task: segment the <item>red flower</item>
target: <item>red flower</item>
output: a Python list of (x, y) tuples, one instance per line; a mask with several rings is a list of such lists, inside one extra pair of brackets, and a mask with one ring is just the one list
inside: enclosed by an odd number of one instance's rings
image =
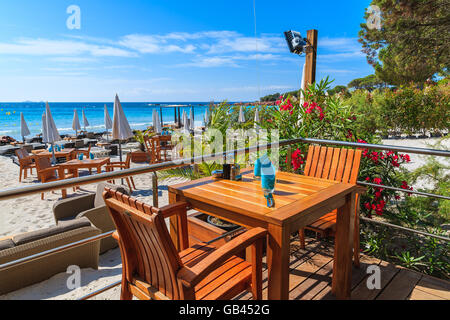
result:
[(378, 191), (375, 193), (375, 197), (378, 198), (382, 197), (381, 196), (381, 192), (379, 191)]
[(400, 157), (407, 162), (410, 162), (411, 160), (409, 155), (407, 154), (401, 154)]
[(382, 182), (381, 178), (374, 178), (373, 181), (375, 184), (381, 184)]
[(368, 211), (369, 210), (371, 209), (371, 204), (369, 203), (365, 203), (364, 205)]
[(353, 134), (351, 130), (349, 129), (347, 133), (346, 138), (351, 139), (353, 136)]
[[(292, 153), (291, 158), (292, 168), (293, 166), (294, 171), (298, 170), (304, 162), (304, 157), (303, 159), (302, 153), (300, 149), (297, 149)], [(288, 158), (286, 158), (286, 163), (288, 162)]]

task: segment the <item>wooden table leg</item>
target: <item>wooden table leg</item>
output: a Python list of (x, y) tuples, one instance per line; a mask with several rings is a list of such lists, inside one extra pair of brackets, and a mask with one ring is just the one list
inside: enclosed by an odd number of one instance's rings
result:
[(289, 282), (290, 238), (289, 232), (281, 226), (269, 224), (268, 229), (267, 262), (268, 268), (268, 300), (289, 300)]
[(347, 195), (345, 205), (338, 209), (335, 242), (335, 246), (333, 267), (332, 291), (338, 299), (349, 299), (351, 292), (352, 264), (353, 233), (354, 231), (354, 215), (352, 212), (355, 206), (355, 194), (354, 193)]

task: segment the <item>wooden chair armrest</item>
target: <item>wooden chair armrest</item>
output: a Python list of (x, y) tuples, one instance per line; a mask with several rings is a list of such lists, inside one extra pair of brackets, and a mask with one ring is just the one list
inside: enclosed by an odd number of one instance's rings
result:
[(108, 164), (107, 163), (106, 168), (121, 168), (126, 169), (126, 165), (124, 164)]
[(117, 165), (120, 166), (118, 165), (122, 166), (126, 165), (126, 162), (110, 162), (110, 164), (107, 164), (111, 166)]
[(51, 167), (39, 170), (39, 173), (44, 173), (53, 171), (58, 170), (60, 170), (60, 167), (58, 166), (53, 166), (55, 167)]
[(360, 196), (361, 195), (367, 192), (367, 187), (358, 185), (357, 186), (356, 194), (357, 192)]
[[(242, 251), (246, 248), (258, 241), (263, 241), (267, 235), (267, 230), (260, 228), (254, 228), (235, 238), (219, 248), (193, 267), (184, 267), (178, 272), (177, 277), (186, 287), (191, 288), (195, 287), (198, 283), (211, 273), (215, 269), (222, 265), (226, 260)], [(253, 261), (253, 263), (263, 263), (260, 261)]]
[(178, 203), (171, 204), (160, 208), (160, 212), (162, 213), (164, 218), (168, 218), (176, 214), (183, 213), (181, 212), (186, 212), (189, 207), (189, 204), (186, 202), (176, 202)]

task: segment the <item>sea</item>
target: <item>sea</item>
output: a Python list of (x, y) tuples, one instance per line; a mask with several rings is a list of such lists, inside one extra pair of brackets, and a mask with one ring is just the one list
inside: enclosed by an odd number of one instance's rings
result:
[[(191, 108), (193, 108), (194, 114), (194, 122), (195, 126), (201, 126), (203, 123), (205, 112), (209, 105), (209, 102), (144, 102), (140, 103), (134, 102), (120, 102), (129, 123), (132, 129), (143, 130), (152, 125), (152, 117), (154, 108), (158, 111), (162, 110), (162, 116), (164, 124), (173, 123), (175, 115), (173, 105), (181, 106), (181, 115), (184, 109), (189, 117)], [(84, 130), (82, 114), (83, 109), (90, 125), (86, 129), (92, 132), (101, 132), (105, 131), (104, 120), (104, 105), (107, 106), (111, 119), (113, 119), (113, 102), (83, 103), (74, 102), (54, 103), (49, 102), (49, 106), (56, 125), (60, 134), (74, 134), (72, 127), (72, 122), (75, 108), (77, 110), (80, 121), (80, 125)], [(31, 134), (27, 137), (32, 137), (42, 132), (42, 115), (45, 110), (45, 102), (0, 103), (0, 136), (10, 136), (17, 140), (22, 140), (20, 129), (20, 113), (22, 112)]]

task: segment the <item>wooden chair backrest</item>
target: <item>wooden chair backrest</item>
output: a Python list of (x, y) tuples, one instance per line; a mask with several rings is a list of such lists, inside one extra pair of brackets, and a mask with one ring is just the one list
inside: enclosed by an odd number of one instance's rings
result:
[(127, 153), (125, 163), (126, 168), (130, 168), (131, 162), (131, 153), (129, 153), (131, 152)]
[(156, 163), (161, 161), (161, 153), (160, 142), (157, 136), (150, 137), (148, 136), (144, 136), (144, 142), (147, 152), (150, 152), (151, 156), (151, 161), (152, 163)]
[(152, 152), (152, 148), (153, 149), (151, 137), (150, 137), (146, 135), (144, 137), (144, 145), (147, 151), (148, 152)]
[(152, 138), (155, 157), (155, 161), (157, 162), (161, 162), (162, 158), (161, 157), (161, 141), (160, 136), (155, 136)]
[(19, 164), (22, 165), (22, 166), (31, 164), (32, 162), (31, 158), (28, 158), (29, 156), (28, 152), (24, 149), (19, 149), (15, 151), (17, 158), (18, 156)]
[(359, 172), (362, 151), (360, 150), (327, 147), (315, 146), (311, 146), (309, 147), (304, 175), (342, 182), (356, 184)]
[(42, 172), (42, 170), (52, 167), (51, 161), (50, 158), (46, 157), (35, 157), (35, 160), (37, 172), (41, 180), (55, 179), (57, 178), (56, 169), (52, 171)]
[(178, 253), (171, 239), (164, 219), (164, 215), (162, 210), (143, 203), (121, 193), (106, 187), (103, 195), (107, 207), (116, 227), (120, 240), (120, 247), (125, 275), (128, 282), (133, 283), (137, 280), (144, 281), (152, 286), (155, 291), (161, 293), (170, 299), (179, 300), (183, 295), (180, 293), (176, 276), (179, 269), (183, 266)]

